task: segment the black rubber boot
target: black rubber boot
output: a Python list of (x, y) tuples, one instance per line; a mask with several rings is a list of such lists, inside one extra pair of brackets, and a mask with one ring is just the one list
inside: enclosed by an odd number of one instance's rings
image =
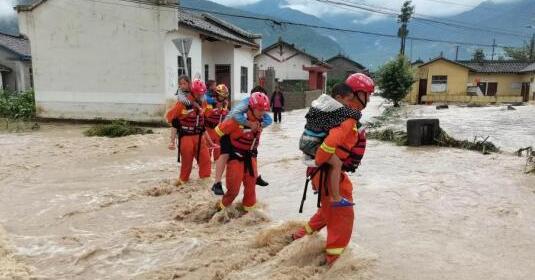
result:
[(224, 195), (223, 187), (222, 186), (221, 182), (218, 182), (214, 183), (212, 187), (212, 191), (213, 191), (215, 195), (220, 195), (218, 196)]
[(269, 183), (263, 180), (260, 175), (257, 177), (256, 184), (257, 185), (264, 187), (268, 186), (269, 184)]

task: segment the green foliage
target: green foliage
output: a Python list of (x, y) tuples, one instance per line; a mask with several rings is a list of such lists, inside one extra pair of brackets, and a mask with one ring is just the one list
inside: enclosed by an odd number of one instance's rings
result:
[(399, 101), (406, 97), (410, 90), (414, 82), (414, 75), (409, 61), (403, 56), (398, 56), (396, 59), (389, 62), (382, 66), (379, 70), (376, 78), (378, 87), (382, 90), (381, 96), (394, 102), (394, 107), (399, 107)]
[(330, 79), (327, 81), (327, 85), (326, 94), (331, 94), (333, 88), (336, 84), (344, 82), (343, 80), (337, 79)]
[(485, 59), (485, 54), (483, 50), (483, 49), (478, 48), (480, 49), (476, 49), (474, 52), (472, 60), (478, 62), (483, 62)]
[(36, 110), (35, 104), (34, 91), (20, 92), (0, 91), (0, 117), (4, 118), (13, 119), (17, 119), (28, 120), (34, 118)]
[(95, 136), (108, 137), (112, 138), (121, 137), (137, 134), (151, 134), (154, 132), (151, 130), (138, 127), (134, 126), (127, 121), (123, 120), (118, 120), (108, 124), (98, 124), (92, 127), (84, 132), (85, 135), (90, 137)]
[(511, 47), (505, 47), (504, 50), (508, 57), (514, 60), (525, 61), (530, 61), (530, 54), (531, 48), (529, 44), (525, 43), (522, 47), (517, 48)]

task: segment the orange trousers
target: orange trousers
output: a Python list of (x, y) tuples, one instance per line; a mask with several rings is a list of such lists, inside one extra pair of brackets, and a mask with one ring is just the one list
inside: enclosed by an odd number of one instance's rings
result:
[[(189, 181), (190, 176), (192, 169), (193, 161), (195, 158), (199, 167), (199, 178), (206, 178), (210, 177), (211, 173), (211, 164), (209, 151), (208, 146), (205, 139), (199, 137), (199, 135), (190, 135), (188, 136), (182, 136), (180, 140), (180, 154), (181, 158), (180, 179), (183, 183)], [(196, 158), (198, 153), (199, 145), (199, 140), (201, 141), (200, 148), (199, 158)]]
[(215, 131), (215, 129), (211, 128), (207, 128), (207, 132), (208, 136), (209, 137), (213, 144), (217, 145), (219, 147), (213, 148), (212, 147), (212, 151), (211, 155), (213, 158), (214, 163), (219, 157), (221, 153), (221, 150), (219, 146), (220, 144), (220, 138)]
[(227, 164), (226, 175), (226, 183), (227, 191), (224, 195), (221, 202), (220, 208), (227, 207), (233, 203), (234, 199), (238, 196), (242, 182), (244, 187), (242, 205), (247, 212), (255, 208), (256, 202), (256, 179), (257, 175), (256, 158), (252, 158), (253, 175), (250, 174), (245, 165), (246, 165), (244, 161), (234, 160), (229, 160)]
[[(343, 207), (335, 208), (331, 207), (331, 197), (325, 194), (325, 189), (322, 189), (321, 208), (313, 215), (305, 226), (297, 231), (293, 236), (301, 236), (319, 231), (326, 226), (327, 228), (326, 252), (327, 258), (327, 262), (331, 264), (335, 260), (341, 255), (349, 243), (351, 238), (354, 220), (354, 211), (353, 207)], [(352, 191), (353, 191), (352, 183), (346, 173), (342, 173), (340, 184), (340, 195), (353, 203)], [(316, 174), (312, 181), (313, 187), (316, 191), (320, 183), (320, 175)], [(327, 185), (330, 189), (329, 180), (326, 180)]]

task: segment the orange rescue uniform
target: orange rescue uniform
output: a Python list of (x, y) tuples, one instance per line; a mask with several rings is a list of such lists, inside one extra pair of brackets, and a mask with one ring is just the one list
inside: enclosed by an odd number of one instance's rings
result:
[[(327, 226), (327, 234), (326, 249), (327, 261), (330, 265), (341, 255), (349, 243), (351, 238), (354, 220), (354, 211), (353, 207), (331, 207), (330, 191), (326, 192), (323, 188), (321, 194), (321, 206), (304, 227), (297, 232), (295, 235), (312, 234)], [(330, 130), (328, 135), (316, 153), (315, 159), (317, 166), (320, 166), (329, 160), (332, 155), (336, 154), (342, 161), (350, 155), (345, 151), (350, 151), (353, 146), (358, 142), (358, 137), (357, 122), (353, 119), (348, 119), (339, 126)], [(340, 195), (349, 201), (353, 202), (352, 192), (353, 188), (352, 184), (347, 174), (342, 172), (340, 182)], [(318, 172), (312, 180), (313, 187), (316, 191), (321, 186), (330, 189), (330, 180), (325, 180), (323, 186), (320, 182), (320, 172)]]
[[(204, 112), (207, 106), (206, 102), (202, 103), (200, 108), (185, 105), (178, 101), (173, 108), (166, 114), (167, 121), (178, 129), (179, 137), (179, 151), (181, 159), (180, 176), (180, 181), (185, 182), (189, 181), (190, 175), (192, 170), (193, 160), (196, 159), (199, 169), (199, 178), (208, 178), (211, 174), (211, 164), (209, 150), (206, 141), (203, 136), (205, 129), (205, 119)], [(192, 102), (196, 101), (192, 95), (188, 95), (188, 99)]]
[(215, 106), (209, 105), (207, 106), (206, 117), (206, 124), (207, 136), (211, 142), (215, 146), (211, 148), (213, 149), (213, 157), (214, 162), (219, 158), (221, 151), (220, 145), (220, 141), (219, 137), (215, 131), (216, 126), (222, 123), (222, 122), (228, 114), (228, 106), (226, 102), (217, 102)]
[[(222, 199), (219, 206), (222, 209), (231, 205), (236, 197), (239, 193), (241, 184), (244, 184), (243, 208), (247, 211), (254, 209), (256, 202), (256, 188), (257, 168), (256, 159), (258, 146), (261, 133), (258, 131), (254, 132), (250, 129), (240, 125), (235, 119), (230, 119), (225, 121), (216, 127), (215, 131), (220, 138), (224, 135), (229, 135), (232, 146), (233, 153), (229, 154), (229, 159), (227, 163), (226, 182), (227, 190)], [(249, 122), (257, 122), (259, 126), (260, 123), (249, 110), (247, 114)]]

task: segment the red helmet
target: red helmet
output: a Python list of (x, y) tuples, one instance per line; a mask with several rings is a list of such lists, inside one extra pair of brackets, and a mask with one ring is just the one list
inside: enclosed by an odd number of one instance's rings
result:
[(374, 82), (371, 78), (364, 74), (360, 73), (356, 73), (351, 75), (347, 78), (345, 83), (352, 88), (353, 92), (361, 91), (366, 93), (370, 96), (374, 91), (375, 87), (375, 83)]
[(207, 88), (204, 82), (198, 79), (194, 79), (191, 86), (191, 93), (194, 95), (201, 95), (205, 93)]
[(270, 103), (269, 99), (266, 94), (265, 94), (261, 92), (255, 92), (253, 93), (252, 93), (250, 98), (249, 101), (249, 105), (253, 110), (255, 109), (260, 110), (269, 111), (270, 107)]

